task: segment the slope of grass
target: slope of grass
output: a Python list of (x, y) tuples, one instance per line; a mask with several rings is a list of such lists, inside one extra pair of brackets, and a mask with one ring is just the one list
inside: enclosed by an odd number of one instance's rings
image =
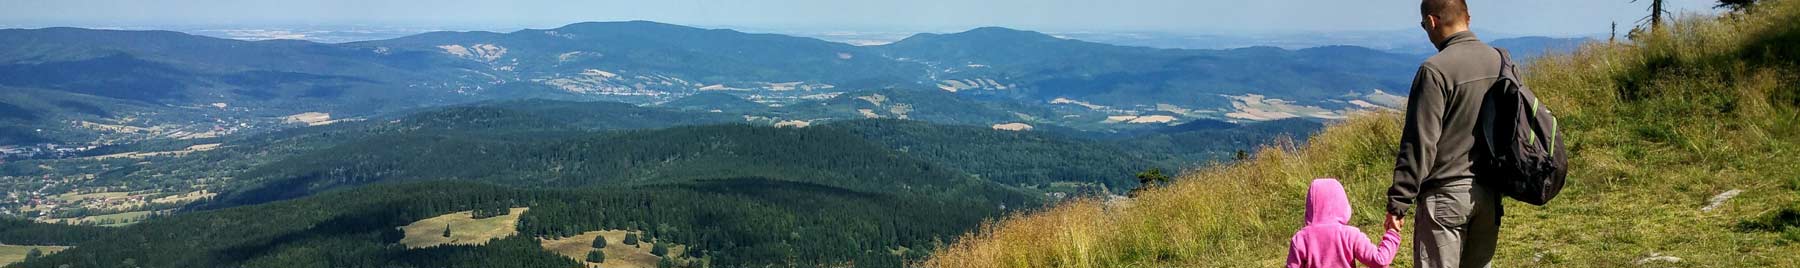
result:
[[(632, 232), (625, 230), (605, 230), (603, 231), (591, 231), (572, 236), (554, 239), (539, 238), (539, 243), (546, 250), (576, 260), (581, 261), (589, 267), (612, 268), (656, 267), (661, 258), (653, 254), (652, 249), (657, 242), (652, 242), (648, 240), (642, 241), (637, 245), (627, 245), (623, 243), (626, 234)], [(668, 249), (666, 256), (674, 257), (674, 262), (681, 263), (687, 263), (694, 260), (683, 257), (686, 252), (686, 246), (663, 241)], [(605, 261), (600, 263), (587, 262), (586, 257), (589, 252), (596, 250), (604, 251)], [(591, 246), (595, 238), (605, 236), (609, 243), (606, 248), (598, 249)]]
[[(1508, 200), (1496, 266), (1616, 267), (1650, 265), (1721, 267), (1800, 265), (1800, 180), (1800, 85), (1800, 1), (1768, 1), (1748, 14), (1683, 20), (1633, 43), (1591, 44), (1570, 55), (1551, 55), (1530, 64), (1525, 79), (1560, 118), (1571, 154), (1571, 184), (1554, 203), (1540, 208)], [(1379, 231), (1383, 193), (1390, 179), (1401, 117), (1395, 113), (1360, 114), (1317, 133), (1305, 146), (1279, 142), (1265, 147), (1251, 160), (1187, 173), (1175, 183), (1128, 201), (1079, 200), (989, 223), (920, 263), (928, 267), (1080, 267), (1279, 266), (1285, 257), (1286, 239), (1300, 227), (1306, 183), (1317, 176), (1342, 178), (1356, 208), (1352, 223), (1371, 235)], [(1411, 267), (1410, 237), (1400, 257), (1400, 267)], [(1715, 196), (1734, 190), (1742, 193), (1714, 205)]]
[(22, 261), (26, 258), (30, 250), (34, 248), (40, 250), (40, 253), (46, 255), (55, 253), (67, 248), (69, 248), (64, 246), (35, 246), (13, 245), (8, 245), (0, 244), (0, 266), (3, 266)]
[[(530, 209), (522, 207), (520, 208), (510, 208), (509, 214), (479, 219), (474, 218), (472, 211), (463, 211), (420, 220), (399, 228), (403, 229), (404, 237), (398, 242), (409, 248), (422, 248), (443, 245), (478, 245), (486, 243), (494, 239), (506, 238), (518, 233), (517, 226), (520, 216)], [(450, 236), (443, 235), (446, 228), (450, 228)]]

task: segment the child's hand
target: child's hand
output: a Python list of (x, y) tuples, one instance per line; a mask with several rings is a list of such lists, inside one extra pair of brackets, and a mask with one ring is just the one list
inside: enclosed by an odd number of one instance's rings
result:
[(1395, 215), (1387, 215), (1386, 220), (1384, 226), (1387, 230), (1392, 230), (1397, 231), (1401, 230), (1403, 226), (1403, 222), (1401, 217)]

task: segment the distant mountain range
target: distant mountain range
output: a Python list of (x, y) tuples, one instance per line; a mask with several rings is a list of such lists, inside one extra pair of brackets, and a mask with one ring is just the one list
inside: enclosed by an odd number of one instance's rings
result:
[[(0, 31), (0, 189), (0, 226), (0, 244), (51, 244), (72, 247), (17, 267), (571, 267), (585, 264), (558, 254), (547, 242), (600, 231), (629, 232), (658, 248), (674, 242), (684, 250), (638, 256), (688, 267), (901, 267), (992, 218), (1069, 198), (1117, 195), (1142, 186), (1134, 175), (1151, 169), (1174, 173), (1208, 163), (1236, 160), (1281, 137), (1303, 137), (1350, 111), (1400, 107), (1413, 67), (1426, 56), (1351, 46), (1201, 50), (1115, 46), (993, 26), (952, 34), (921, 34), (878, 46), (858, 46), (809, 38), (633, 21), (570, 24), (561, 28), (510, 32), (437, 32), (383, 40), (330, 44), (288, 40), (242, 41), (159, 31), (119, 31), (64, 28)], [(503, 235), (471, 242), (451, 239), (477, 224), (444, 225), (427, 235), (458, 243), (412, 249), (406, 228), (439, 217), (511, 212), (512, 221), (476, 229)], [(122, 228), (89, 229), (65, 224), (130, 225)]]
[[(0, 118), (0, 144), (130, 141), (155, 138), (189, 138), (271, 130), (295, 123), (314, 124), (427, 107), (501, 99), (535, 98), (618, 101), (643, 105), (670, 105), (741, 116), (748, 122), (780, 123), (861, 118), (910, 118), (982, 126), (1013, 123), (1106, 132), (1199, 120), (1255, 121), (1288, 118), (1334, 119), (1347, 110), (1396, 107), (1414, 67), (1425, 56), (1346, 46), (1293, 50), (1265, 47), (1219, 50), (1167, 49), (1113, 45), (1061, 38), (1037, 32), (991, 27), (950, 34), (920, 34), (882, 46), (859, 46), (800, 37), (698, 28), (644, 21), (578, 23), (556, 28), (509, 32), (433, 32), (392, 39), (333, 44), (288, 40), (248, 41), (213, 38), (166, 31), (126, 31), (61, 28), (0, 30), (0, 107), (18, 115)], [(1521, 52), (1565, 49), (1572, 41), (1554, 39), (1496, 40)], [(882, 101), (865, 91), (886, 97), (931, 96), (933, 102)], [(859, 104), (839, 96), (871, 97)]]
[[(1052, 34), (1061, 37), (1118, 45), (1186, 49), (1227, 49), (1260, 46), (1269, 46), (1290, 49), (1300, 49), (1324, 46), (1357, 46), (1401, 54), (1427, 54), (1435, 52), (1423, 31), (1414, 29), (1386, 31), (1304, 32), (1245, 34), (1212, 34), (1156, 32), (1061, 32)], [(1477, 28), (1473, 30), (1483, 39), (1495, 43), (1502, 43), (1506, 40), (1519, 39), (1546, 39), (1569, 40), (1579, 42), (1602, 37), (1598, 35), (1549, 37), (1541, 36), (1519, 35)], [(1532, 47), (1508, 47), (1516, 49), (1537, 50)], [(837, 36), (829, 36), (835, 39), (847, 39)]]

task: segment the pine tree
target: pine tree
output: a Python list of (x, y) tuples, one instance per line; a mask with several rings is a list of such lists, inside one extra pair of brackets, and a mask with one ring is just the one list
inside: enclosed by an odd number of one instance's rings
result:
[[(1660, 31), (1664, 16), (1664, 15), (1669, 13), (1664, 8), (1664, 0), (1651, 0), (1649, 10), (1652, 13), (1644, 19), (1648, 22), (1652, 32)], [(1632, 0), (1633, 4), (1639, 0)]]
[(1140, 183), (1139, 187), (1132, 190), (1128, 195), (1135, 196), (1140, 191), (1159, 186), (1166, 183), (1170, 180), (1169, 176), (1165, 175), (1160, 168), (1154, 168), (1135, 174)]
[(650, 253), (656, 256), (665, 256), (668, 252), (668, 250), (664, 243), (654, 243)]
[(605, 261), (606, 258), (604, 253), (599, 250), (594, 250), (589, 252), (586, 259), (587, 262), (601, 263)]
[(1718, 4), (1714, 8), (1728, 8), (1737, 11), (1743, 11), (1748, 9), (1748, 7), (1756, 3), (1758, 0), (1717, 0)]
[(670, 258), (664, 257), (659, 260), (657, 264), (657, 268), (671, 268), (675, 267), (673, 262)]
[(624, 238), (622, 243), (627, 245), (631, 245), (637, 247), (639, 238), (638, 238), (637, 234), (633, 233), (627, 233)]
[(23, 259), (27, 261), (35, 259), (41, 257), (44, 253), (38, 248), (31, 248), (27, 253)]
[(604, 248), (608, 245), (604, 236), (596, 236), (593, 242), (592, 243), (592, 247), (597, 249), (602, 248)]
[(446, 226), (443, 231), (442, 236), (447, 238), (452, 236), (452, 232), (451, 234), (451, 228), (450, 224), (446, 224)]

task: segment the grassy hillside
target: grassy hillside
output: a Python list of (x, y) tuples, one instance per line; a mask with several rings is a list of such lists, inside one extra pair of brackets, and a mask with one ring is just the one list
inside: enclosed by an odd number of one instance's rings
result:
[(401, 227), (405, 235), (398, 243), (405, 245), (409, 248), (423, 248), (448, 244), (465, 245), (479, 245), (495, 239), (499, 239), (516, 235), (519, 216), (527, 212), (529, 208), (520, 208), (508, 208), (507, 213), (502, 215), (478, 218), (473, 210), (457, 212), (419, 220)]
[(0, 266), (22, 261), (30, 256), (30, 251), (34, 249), (39, 250), (39, 254), (52, 254), (67, 248), (60, 246), (30, 246), (8, 245), (0, 244)]
[[(1613, 267), (1651, 265), (1722, 267), (1800, 265), (1800, 179), (1800, 85), (1800, 1), (1769, 1), (1745, 14), (1683, 20), (1631, 43), (1591, 44), (1570, 55), (1552, 55), (1533, 62), (1526, 71), (1527, 81), (1561, 118), (1571, 154), (1571, 185), (1550, 206), (1538, 207), (1508, 201), (1496, 267), (1537, 266)], [(1175, 183), (1128, 201), (1091, 200), (1065, 203), (1041, 211), (1012, 216), (967, 235), (921, 264), (930, 267), (1079, 267), (1278, 266), (1284, 259), (1287, 238), (1301, 225), (1305, 187), (1312, 177), (1339, 177), (1345, 182), (1356, 211), (1351, 222), (1372, 235), (1380, 229), (1382, 195), (1389, 182), (1400, 122), (1398, 114), (1362, 114), (1321, 131), (1305, 145), (1279, 143), (1265, 147), (1250, 161), (1186, 173)], [(1399, 259), (1402, 267), (1410, 267), (1410, 238)], [(1716, 196), (1735, 190), (1742, 194), (1715, 203)]]
[[(657, 242), (645, 241), (639, 242), (635, 245), (627, 245), (622, 243), (627, 234), (632, 232), (624, 230), (605, 230), (603, 231), (591, 231), (572, 236), (555, 239), (539, 239), (540, 243), (546, 251), (550, 251), (571, 259), (582, 260), (589, 268), (621, 268), (656, 267), (662, 258), (651, 251)], [(699, 265), (699, 260), (683, 258), (687, 246), (671, 243), (664, 241), (668, 251), (667, 256), (671, 256), (672, 264), (677, 260), (694, 263), (689, 266), (705, 267)], [(587, 253), (598, 250), (604, 253), (604, 262), (590, 262), (586, 260)], [(596, 248), (592, 246), (595, 239), (601, 237), (605, 237), (610, 245), (603, 248)]]

